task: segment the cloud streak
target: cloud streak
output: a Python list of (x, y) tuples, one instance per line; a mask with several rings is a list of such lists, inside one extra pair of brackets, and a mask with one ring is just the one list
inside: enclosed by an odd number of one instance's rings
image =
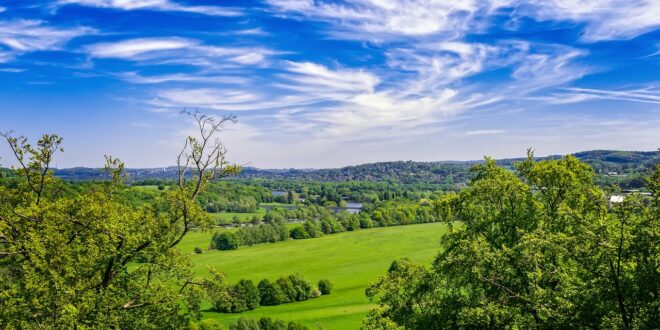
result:
[(278, 54), (278, 52), (262, 47), (226, 47), (207, 45), (200, 41), (195, 39), (176, 37), (156, 37), (152, 38), (138, 38), (109, 42), (102, 42), (86, 46), (82, 49), (92, 58), (107, 59), (120, 59), (129, 61), (142, 62), (149, 65), (172, 64), (180, 64), (204, 67), (208, 69), (223, 67), (257, 66), (266, 64), (271, 56)]
[(170, 12), (180, 12), (214, 16), (238, 16), (242, 15), (242, 11), (238, 9), (225, 7), (213, 6), (187, 6), (167, 0), (61, 0), (57, 2), (59, 6), (70, 5), (75, 5), (102, 8), (107, 8), (130, 11), (131, 10), (150, 10)]
[(24, 20), (0, 21), (0, 45), (6, 48), (4, 51), (0, 49), (0, 62), (7, 62), (22, 54), (39, 51), (45, 51), (62, 50), (66, 43), (73, 39), (78, 37), (97, 33), (97, 30), (87, 27), (77, 27), (65, 28), (50, 26), (45, 21), (39, 20)]

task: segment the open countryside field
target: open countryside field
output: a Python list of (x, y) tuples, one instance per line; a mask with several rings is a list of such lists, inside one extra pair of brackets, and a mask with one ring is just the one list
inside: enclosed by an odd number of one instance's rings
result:
[(242, 222), (249, 222), (252, 218), (254, 216), (261, 218), (265, 215), (266, 211), (262, 206), (256, 212), (248, 213), (221, 212), (217, 213), (210, 214), (220, 223), (225, 224), (231, 224), (234, 218), (234, 217), (238, 217)]
[[(203, 254), (191, 256), (199, 276), (208, 276), (207, 267), (214, 267), (221, 270), (227, 274), (229, 282), (235, 282), (241, 279), (251, 279), (256, 283), (265, 277), (271, 280), (293, 273), (302, 273), (306, 279), (315, 283), (321, 279), (327, 278), (334, 284), (333, 294), (308, 301), (266, 307), (262, 305), (255, 310), (238, 314), (227, 314), (208, 311), (209, 305), (205, 305), (204, 317), (216, 319), (227, 325), (241, 317), (254, 318), (269, 316), (276, 319), (295, 320), (315, 329), (357, 329), (370, 308), (374, 306), (364, 295), (365, 288), (386, 272), (393, 259), (405, 257), (427, 264), (431, 262), (439, 249), (439, 239), (446, 229), (446, 225), (438, 223), (367, 229), (330, 235), (315, 239), (301, 240), (292, 240), (271, 244), (262, 244), (231, 251), (207, 251)], [(180, 247), (184, 251), (192, 251), (195, 246), (206, 247), (210, 239), (211, 233), (194, 232), (188, 235)]]

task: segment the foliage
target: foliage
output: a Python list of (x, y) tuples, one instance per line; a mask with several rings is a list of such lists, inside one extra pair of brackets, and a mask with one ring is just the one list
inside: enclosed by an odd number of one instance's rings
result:
[(192, 323), (190, 324), (188, 329), (191, 330), (225, 330), (226, 328), (221, 324), (215, 320), (211, 319), (205, 319), (196, 323)]
[(321, 294), (325, 295), (330, 294), (333, 288), (333, 286), (329, 280), (325, 279), (318, 281), (318, 288)]
[(213, 235), (211, 243), (211, 248), (215, 249), (224, 250), (235, 250), (240, 246), (240, 242), (239, 238), (236, 234), (232, 232), (222, 231), (223, 232), (218, 232)]
[(658, 285), (660, 281), (658, 235), (660, 225), (657, 183), (660, 170), (658, 165), (648, 187), (655, 195), (649, 202), (634, 194), (609, 210), (604, 193), (593, 183), (594, 170), (571, 155), (558, 160), (534, 161), (530, 152), (530, 157), (516, 166), (517, 174), (500, 167), (489, 159), (472, 169), (473, 179), (469, 188), (457, 194), (449, 194), (436, 204), (438, 214), (455, 224), (450, 233), (442, 237), (442, 249), (430, 269), (404, 260), (393, 263), (389, 271), (367, 290), (367, 296), (378, 301), (379, 305), (364, 322), (364, 328), (377, 328), (378, 324), (394, 323), (407, 329), (472, 328), (613, 328), (635, 329), (654, 328), (658, 323)]
[(9, 133), (3, 134), (20, 166), (15, 172), (19, 179), (14, 186), (0, 186), (0, 277), (0, 328), (141, 328), (146, 329), (166, 327), (183, 328), (199, 316), (200, 292), (194, 278), (190, 261), (175, 248), (192, 227), (207, 228), (213, 223), (195, 200), (211, 179), (235, 173), (238, 169), (226, 163), (221, 145), (212, 141), (220, 125), (227, 119), (219, 121), (200, 114), (191, 114), (199, 125), (201, 138), (189, 137), (179, 157), (181, 174), (176, 188), (156, 193), (153, 202), (136, 207), (123, 198), (124, 164), (111, 157), (106, 157), (107, 180), (71, 195), (63, 192), (66, 186), (52, 174), (51, 163), (56, 152), (60, 152), (62, 139), (56, 135), (44, 135), (34, 146), (22, 137), (16, 138)]
[(221, 308), (216, 307), (219, 311), (236, 313), (254, 309), (259, 306), (260, 298), (260, 293), (258, 289), (251, 280), (240, 280), (238, 283), (230, 287), (228, 291), (229, 299), (227, 304)]
[(267, 279), (263, 279), (263, 280), (259, 282), (258, 287), (260, 294), (260, 304), (264, 306), (277, 305), (282, 303), (288, 300), (281, 288), (278, 284), (273, 282), (269, 282)]
[(309, 329), (303, 325), (298, 323), (292, 322), (287, 323), (281, 320), (274, 320), (269, 317), (263, 317), (258, 320), (253, 319), (239, 318), (236, 324), (230, 326), (230, 330), (304, 330)]
[(310, 237), (307, 231), (301, 226), (297, 226), (293, 228), (292, 228), (290, 232), (290, 237), (294, 239), (306, 239), (310, 238)]
[(243, 227), (238, 230), (236, 234), (241, 246), (250, 246), (254, 244), (265, 243), (269, 242), (272, 243), (286, 240), (290, 237), (288, 231), (283, 223), (280, 222), (276, 223), (267, 223)]
[[(298, 301), (302, 301), (320, 296), (319, 289), (312, 287), (311, 283), (305, 280), (299, 275), (292, 275), (280, 278), (274, 282), (270, 282), (266, 279), (261, 280), (257, 286), (250, 280), (241, 279), (237, 284), (230, 286), (226, 286), (224, 282), (224, 274), (213, 270), (214, 277), (210, 280), (206, 280), (205, 286), (207, 290), (207, 299), (212, 302), (215, 310), (227, 313), (238, 313), (254, 309), (260, 305), (269, 306)], [(327, 285), (331, 286), (328, 281)]]

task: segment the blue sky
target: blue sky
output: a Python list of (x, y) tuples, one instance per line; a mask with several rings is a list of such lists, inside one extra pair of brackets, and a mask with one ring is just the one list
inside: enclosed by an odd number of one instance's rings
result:
[[(652, 0), (464, 0), (460, 1), (400, 0), (315, 1), (309, 0), (218, 1), (135, 0), (60, 0), (46, 1), (7, 0), (0, 2), (0, 128), (33, 138), (48, 131), (65, 137), (65, 152), (56, 159), (57, 167), (102, 166), (104, 153), (119, 157), (130, 167), (170, 166), (185, 136), (191, 133), (191, 123), (177, 113), (186, 106), (216, 115), (237, 114), (240, 123), (227, 126), (222, 134), (232, 162), (267, 168), (296, 167), (332, 167), (385, 160), (454, 160), (522, 156), (528, 146), (536, 149), (538, 155), (561, 154), (593, 149), (655, 150), (660, 144), (660, 2)], [(0, 146), (0, 165), (12, 164), (6, 146)]]

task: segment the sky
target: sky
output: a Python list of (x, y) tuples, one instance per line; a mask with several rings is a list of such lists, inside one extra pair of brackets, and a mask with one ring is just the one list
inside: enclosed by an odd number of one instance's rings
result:
[[(337, 1), (316, 0), (206, 1), (163, 0), (0, 0), (0, 131), (12, 130), (33, 140), (48, 132), (64, 137), (64, 152), (55, 158), (56, 167), (103, 166), (104, 154), (120, 158), (130, 167), (171, 166), (187, 135), (194, 133), (191, 120), (180, 113), (184, 108), (218, 116), (236, 115), (239, 123), (226, 125), (220, 135), (233, 162), (263, 168), (325, 168), (380, 161), (403, 160), (431, 161), (481, 159), (485, 154), (498, 158), (523, 156), (529, 146), (539, 155), (562, 154), (595, 149), (654, 150), (660, 146), (660, 0), (369, 0)], [(5, 143), (0, 144), (0, 165), (12, 165), (12, 158)]]

